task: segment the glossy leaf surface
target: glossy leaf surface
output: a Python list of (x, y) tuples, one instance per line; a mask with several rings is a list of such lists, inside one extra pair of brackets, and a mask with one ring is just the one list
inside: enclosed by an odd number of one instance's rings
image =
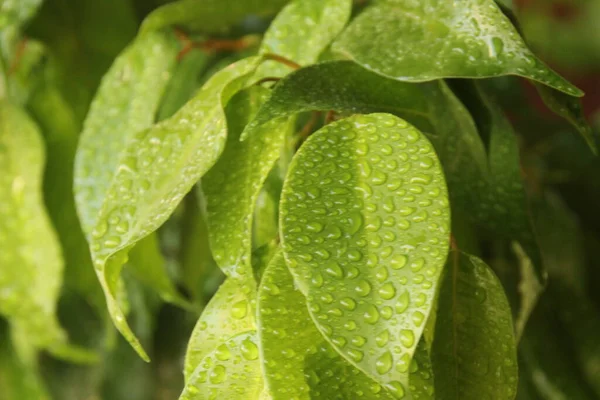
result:
[[(364, 399), (393, 399), (394, 397), (385, 389), (351, 365), (334, 350), (319, 331), (312, 320), (306, 305), (306, 299), (296, 287), (283, 258), (283, 254), (279, 252), (270, 263), (265, 273), (259, 290), (258, 305), (258, 328), (261, 356), (265, 373), (265, 381), (273, 400), (302, 399), (331, 399), (352, 398), (363, 392)], [(363, 339), (356, 335), (353, 340), (357, 343)]]
[(366, 68), (392, 78), (405, 81), (420, 82), (450, 77), (481, 78), (505, 75), (518, 75), (540, 82), (573, 96), (583, 96), (582, 92), (550, 69), (533, 55), (508, 19), (492, 0), (464, 0), (459, 3), (443, 0), (384, 0), (376, 3), (357, 17), (334, 45), (334, 51), (355, 61)]
[(435, 329), (435, 337), (432, 349), (432, 360), (435, 377), (436, 399), (464, 399), (471, 398), (514, 399), (518, 377), (516, 350), (511, 313), (509, 305), (500, 282), (489, 267), (478, 258), (454, 251), (450, 254), (446, 273), (441, 284)]
[(196, 400), (222, 398), (227, 399), (259, 399), (263, 391), (264, 384), (260, 365), (256, 331), (249, 331), (237, 335), (225, 340), (216, 348), (202, 359), (189, 379), (183, 392), (179, 398), (181, 400)]
[[(408, 380), (408, 368), (432, 305), (433, 295), (448, 251), (449, 221), (448, 201), (443, 173), (430, 143), (421, 133), (400, 119), (386, 113), (352, 117), (330, 124), (311, 136), (300, 149), (292, 162), (284, 187), (281, 208), (281, 233), (285, 257), (299, 289), (307, 296), (310, 312), (319, 329), (346, 359), (389, 389), (401, 391)], [(387, 347), (382, 348), (370, 341), (351, 343), (354, 336), (366, 338), (381, 336)], [(397, 345), (400, 351), (394, 354), (388, 349)]]
[(203, 312), (195, 327), (189, 342), (186, 355), (184, 371), (186, 382), (190, 380), (194, 371), (204, 358), (210, 354), (219, 344), (236, 335), (257, 329), (255, 321), (248, 298), (248, 293), (244, 292), (238, 282), (232, 279), (227, 279), (220, 287)]

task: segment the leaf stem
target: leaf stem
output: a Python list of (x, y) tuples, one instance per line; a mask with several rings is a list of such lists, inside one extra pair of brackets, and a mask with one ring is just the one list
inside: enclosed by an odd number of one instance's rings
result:
[(268, 53), (262, 56), (266, 60), (270, 60), (282, 63), (282, 64), (286, 65), (291, 68), (296, 69), (300, 69), (301, 65), (291, 60), (279, 55), (271, 53)]

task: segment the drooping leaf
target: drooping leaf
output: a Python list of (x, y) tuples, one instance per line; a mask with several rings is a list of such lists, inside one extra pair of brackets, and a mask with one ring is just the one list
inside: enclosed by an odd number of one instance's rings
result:
[(204, 358), (208, 356), (218, 345), (235, 336), (242, 333), (255, 330), (256, 326), (255, 320), (248, 297), (249, 293), (244, 291), (238, 282), (232, 279), (227, 279), (221, 286), (204, 310), (194, 329), (187, 348), (184, 366), (184, 374), (187, 382), (191, 380), (194, 371)]
[(260, 365), (256, 331), (252, 330), (234, 336), (226, 340), (222, 340), (220, 345), (202, 359), (189, 379), (183, 392), (178, 400), (198, 400), (214, 398), (225, 399), (260, 399), (263, 392), (264, 384)]
[[(353, 2), (349, 0), (294, 0), (279, 13), (265, 34), (260, 49), (261, 54), (275, 54), (303, 66), (315, 63), (322, 52), (341, 31), (349, 20)], [(282, 77), (291, 71), (291, 67), (275, 61), (267, 61), (258, 68), (257, 77)]]
[(41, 135), (36, 125), (23, 110), (5, 101), (0, 101), (0, 200), (0, 313), (9, 319), (14, 334), (19, 335), (22, 342), (35, 348), (45, 348), (60, 355), (67, 356), (68, 351), (65, 334), (59, 325), (55, 313), (60, 288), (62, 281), (63, 263), (59, 243), (43, 205), (42, 192), (42, 180), (45, 155)]
[(248, 0), (244, 1), (234, 0), (181, 0), (161, 6), (145, 18), (140, 34), (144, 34), (174, 25), (204, 33), (218, 33), (226, 30), (250, 14), (262, 14), (267, 15), (275, 13), (286, 4), (289, 0)]
[(178, 292), (166, 271), (166, 264), (163, 256), (160, 250), (157, 233), (153, 233), (137, 242), (130, 252), (129, 255), (128, 265), (131, 269), (132, 274), (141, 282), (158, 293), (163, 300), (189, 309), (191, 306), (187, 300)]
[(88, 245), (77, 215), (73, 193), (73, 166), (79, 133), (79, 127), (72, 111), (55, 86), (47, 78), (32, 95), (29, 105), (32, 115), (38, 122), (45, 141), (47, 157), (43, 182), (44, 188), (44, 200), (53, 224), (59, 236), (65, 261), (65, 285), (81, 294), (95, 309), (99, 316), (105, 315), (105, 303), (102, 291), (94, 272)]
[[(391, 394), (341, 357), (327, 342), (312, 321), (306, 305), (306, 299), (295, 286), (293, 279), (286, 267), (282, 252), (278, 252), (269, 265), (261, 282), (258, 299), (258, 324), (259, 346), (265, 374), (265, 382), (273, 400), (302, 399), (333, 399), (356, 398), (361, 393), (364, 399), (394, 399)], [(360, 336), (356, 336), (352, 339), (357, 343), (366, 341)]]
[(246, 125), (253, 117), (256, 111), (264, 101), (269, 90), (255, 86), (245, 91), (241, 92), (230, 101), (227, 110), (228, 134), (227, 143), (222, 157), (201, 181), (207, 204), (207, 219), (212, 252), (216, 261), (228, 276), (249, 283), (254, 281), (251, 265), (252, 242), (251, 238), (254, 209), (260, 189), (278, 157), (290, 124), (287, 120), (275, 120), (268, 124), (263, 125), (262, 129), (246, 141), (240, 142), (240, 135)]
[[(328, 125), (311, 136), (300, 149), (293, 160), (284, 186), (281, 207), (281, 226), (282, 242), (286, 260), (298, 287), (307, 298), (310, 314), (321, 332), (347, 360), (388, 389), (399, 392), (408, 384), (408, 368), (432, 306), (432, 301), (448, 250), (449, 230), (449, 210), (446, 187), (441, 167), (430, 143), (421, 133), (404, 121), (389, 114), (373, 114), (351, 117)], [(379, 336), (388, 344), (384, 349), (365, 339)], [(354, 336), (364, 337), (366, 344), (351, 342)], [(398, 345), (398, 352), (393, 354), (389, 349)], [(407, 365), (407, 369), (395, 368), (396, 364)]]
[(518, 75), (544, 84), (573, 96), (583, 96), (582, 92), (549, 68), (529, 50), (513, 25), (492, 0), (464, 0), (458, 3), (444, 0), (385, 0), (375, 3), (356, 18), (333, 46), (334, 51), (355, 61), (366, 68), (392, 78), (406, 81), (419, 82), (451, 77), (480, 78), (508, 75)]
[(435, 337), (432, 349), (432, 360), (435, 377), (436, 399), (463, 399), (470, 398), (515, 399), (518, 374), (516, 348), (510, 308), (500, 282), (489, 267), (478, 258), (455, 251), (450, 254), (447, 270), (441, 284), (435, 329)]
[[(76, 188), (82, 215), (98, 276), (105, 292), (110, 313), (118, 329), (130, 342), (143, 358), (147, 357), (128, 326), (123, 314), (115, 299), (120, 272), (128, 249), (139, 240), (156, 230), (169, 216), (183, 197), (206, 171), (213, 165), (223, 150), (227, 131), (223, 108), (231, 96), (243, 86), (245, 78), (255, 70), (259, 58), (248, 58), (226, 68), (208, 81), (189, 102), (170, 118), (145, 130), (141, 122), (131, 133), (121, 149), (117, 149), (118, 159), (113, 168), (102, 174), (106, 180), (102, 192), (95, 186), (92, 193), (88, 193), (82, 181), (91, 182), (83, 166), (85, 159), (97, 160), (91, 154), (94, 143), (80, 145), (79, 178), (76, 182)], [(92, 161), (94, 166), (98, 167), (102, 161)]]

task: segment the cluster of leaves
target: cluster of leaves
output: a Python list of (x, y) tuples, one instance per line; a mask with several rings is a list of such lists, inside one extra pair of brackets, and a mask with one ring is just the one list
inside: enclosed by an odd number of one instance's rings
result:
[[(488, 0), (289, 0), (67, 1), (3, 0), (0, 11), (0, 399), (282, 399), (592, 399), (600, 397), (600, 319), (594, 294), (593, 248), (600, 239), (594, 203), (600, 196), (597, 182), (589, 172), (599, 169), (596, 133), (585, 120), (579, 99), (584, 93), (544, 64), (527, 46), (509, 2)], [(545, 121), (524, 99), (522, 82), (534, 87), (545, 104), (562, 120)]]

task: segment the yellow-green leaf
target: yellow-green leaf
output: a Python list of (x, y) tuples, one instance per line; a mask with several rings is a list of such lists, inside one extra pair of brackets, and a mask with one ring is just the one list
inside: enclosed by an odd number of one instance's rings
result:
[[(298, 287), (307, 298), (310, 312), (319, 329), (348, 361), (390, 390), (405, 391), (408, 384), (408, 369), (432, 306), (438, 280), (446, 259), (449, 239), (449, 207), (444, 176), (432, 146), (422, 134), (403, 120), (388, 114), (371, 114), (354, 116), (328, 125), (311, 136), (294, 157), (284, 186), (280, 214), (282, 242), (286, 260)], [(380, 336), (386, 344), (386, 348), (366, 339)], [(351, 341), (356, 336), (362, 337), (366, 344)], [(398, 352), (391, 351), (397, 345)]]

